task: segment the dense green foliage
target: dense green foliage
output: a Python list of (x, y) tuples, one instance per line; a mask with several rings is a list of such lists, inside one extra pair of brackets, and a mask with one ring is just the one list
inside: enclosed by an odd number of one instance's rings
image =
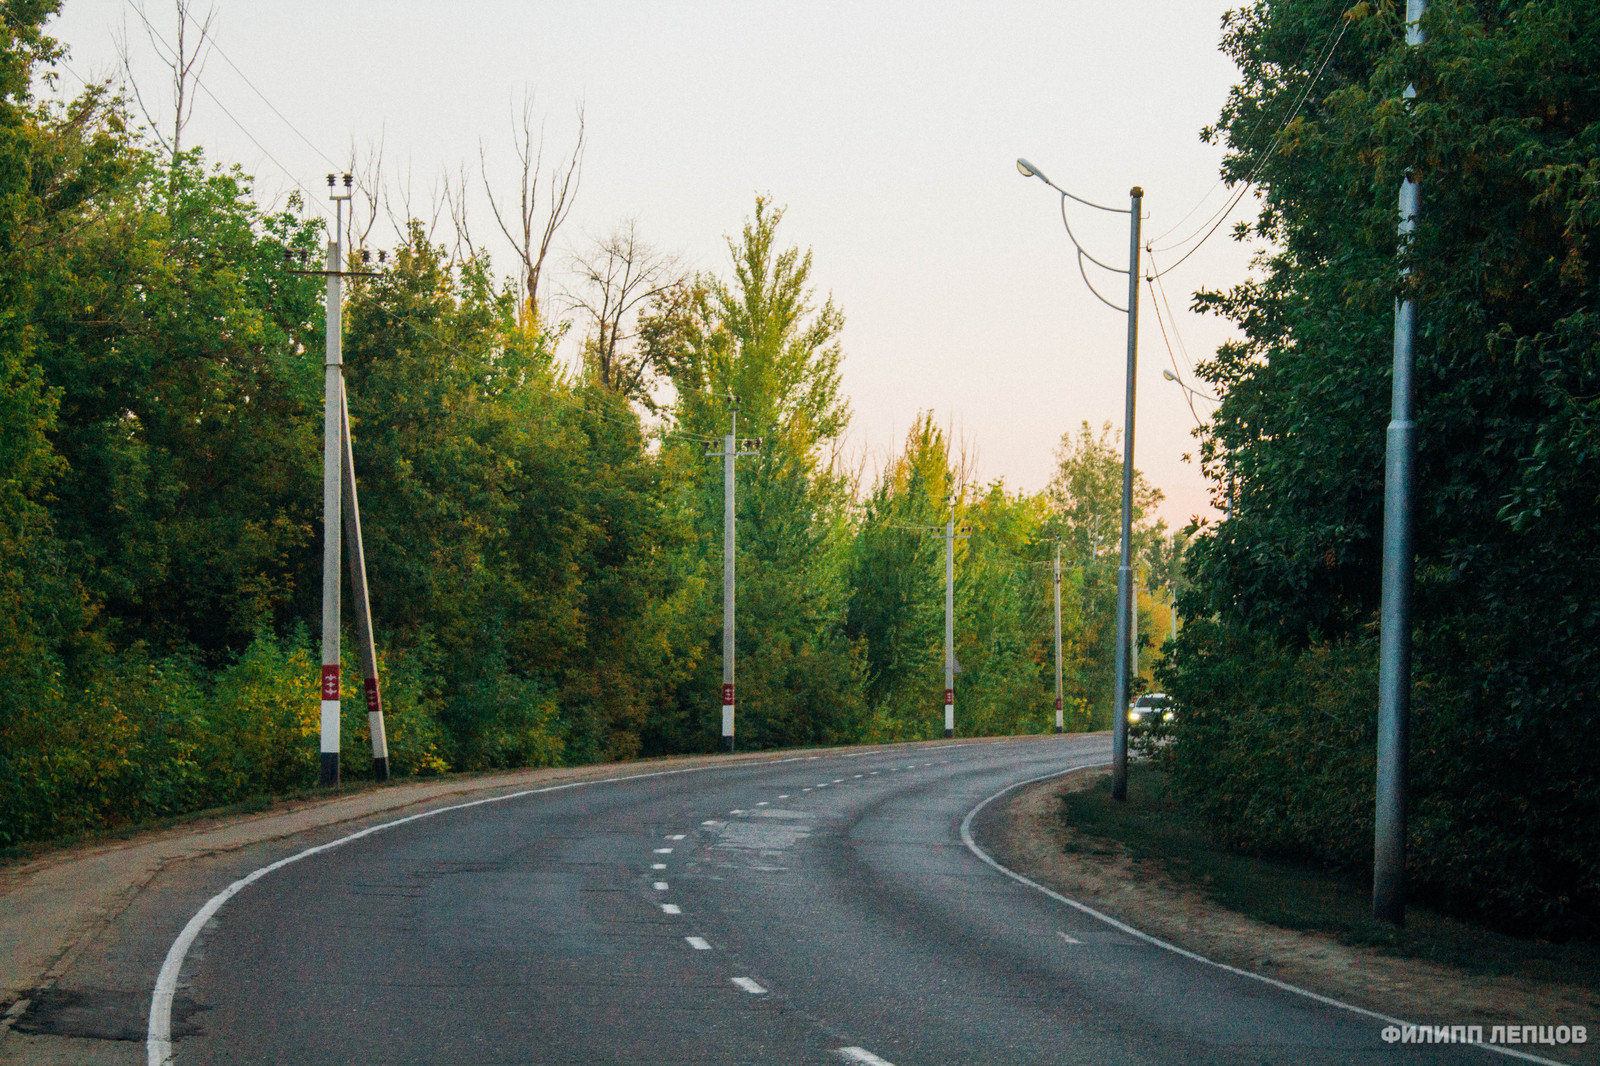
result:
[[(622, 395), (598, 368), (566, 369), (554, 356), (567, 324), (542, 320), (481, 252), (448, 253), (412, 224), (388, 268), (346, 282), (343, 355), (393, 771), (402, 775), (589, 762), (715, 748), (720, 718), (723, 483), (718, 451), (737, 395), (740, 436), (761, 442), (738, 466), (738, 737), (743, 748), (934, 736), (942, 729), (943, 552), (933, 527), (951, 514), (973, 534), (956, 548), (960, 733), (1047, 731), (1054, 721), (1048, 558), (1058, 537), (1064, 546), (1068, 725), (1080, 729), (1108, 713), (1117, 454), (1106, 432), (1065, 439), (1056, 486), (1036, 496), (976, 483), (926, 416), (872, 486), (838, 459), (850, 412), (840, 386), (842, 312), (815, 292), (810, 255), (780, 240), (781, 211), (762, 198), (729, 246), (729, 267), (662, 291), (637, 324), (637, 350), (608, 352), (639, 372)], [(317, 258), (324, 233), (292, 200), (284, 212), (264, 212), (242, 172), (152, 148), (101, 88), (63, 105), (47, 90), (53, 45), (39, 33), (52, 3), (8, 3), (0, 67), (0, 625), (0, 844), (51, 838), (310, 785), (317, 777), (317, 625), (320, 615), (323, 284), (286, 266), (284, 248)], [(346, 639), (342, 770), (356, 779), (371, 772), (359, 673)], [(1141, 516), (1141, 548), (1170, 573), (1170, 543)], [(1154, 606), (1143, 627), (1147, 645), (1160, 645), (1166, 609)]]
[[(1255, 180), (1263, 201), (1257, 226), (1237, 235), (1260, 246), (1256, 278), (1230, 291), (1199, 293), (1196, 305), (1233, 319), (1244, 335), (1202, 369), (1223, 399), (1204, 440), (1206, 469), (1228, 496), (1229, 516), (1196, 541), (1188, 614), (1213, 619), (1187, 630), (1169, 683), (1186, 705), (1183, 734), (1168, 753), (1175, 780), (1236, 843), (1358, 866), (1370, 863), (1379, 551), (1394, 304), (1403, 282), (1420, 307), (1415, 698), (1412, 727), (1411, 877), (1416, 894), (1443, 906), (1541, 932), (1592, 930), (1600, 919), (1600, 778), (1591, 755), (1600, 738), (1593, 683), (1600, 666), (1600, 479), (1594, 459), (1600, 438), (1600, 320), (1592, 234), (1600, 218), (1600, 7), (1584, 1), (1433, 0), (1420, 49), (1404, 47), (1403, 3), (1264, 0), (1229, 17), (1224, 44), (1243, 74), (1212, 135), (1227, 141), (1229, 181)], [(1396, 255), (1397, 188), (1408, 169), (1422, 182), (1423, 207), (1415, 239)]]

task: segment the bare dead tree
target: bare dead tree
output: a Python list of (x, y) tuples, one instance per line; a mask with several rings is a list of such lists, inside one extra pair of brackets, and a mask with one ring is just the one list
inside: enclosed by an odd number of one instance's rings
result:
[(468, 260), (474, 255), (475, 247), (470, 231), (468, 181), (467, 168), (462, 165), (453, 186), (447, 172), (444, 178), (444, 196), (454, 233), (454, 243), (451, 255), (452, 267)]
[(191, 14), (192, 0), (174, 0), (177, 19), (175, 46), (168, 43), (157, 31), (145, 10), (142, 0), (131, 0), (130, 4), (141, 22), (152, 50), (170, 70), (173, 111), (170, 136), (164, 136), (156, 112), (147, 104), (133, 71), (132, 56), (125, 24), (116, 45), (124, 77), (152, 134), (174, 160), (181, 154), (184, 131), (191, 117), (195, 101), (195, 89), (210, 50), (208, 45), (215, 14), (215, 8), (209, 9), (202, 20)]
[(496, 223), (519, 257), (520, 284), (523, 291), (523, 313), (527, 322), (536, 324), (540, 319), (539, 292), (542, 273), (554, 236), (571, 211), (579, 184), (585, 140), (585, 120), (582, 105), (577, 109), (577, 135), (572, 153), (565, 163), (552, 166), (541, 206), (540, 189), (544, 136), (542, 123), (535, 140), (533, 101), (531, 94), (524, 99), (520, 123), (515, 130), (517, 155), (521, 166), (520, 187), (516, 215), (510, 224), (494, 196), (487, 172), (486, 155), (480, 144), (480, 169), (485, 189)]
[(448, 175), (441, 181), (436, 178), (433, 189), (428, 198), (427, 217), (423, 216), (413, 198), (412, 174), (408, 166), (404, 183), (397, 186), (392, 192), (386, 185), (383, 195), (384, 210), (387, 218), (402, 243), (409, 241), (412, 222), (425, 223), (424, 236), (430, 241), (448, 202)]
[(630, 218), (582, 253), (573, 255), (570, 265), (575, 281), (564, 291), (568, 306), (586, 316), (593, 331), (585, 341), (585, 352), (600, 383), (630, 399), (639, 399), (647, 392), (650, 377), (656, 370), (648, 348), (631, 343), (638, 338), (638, 313), (643, 305), (684, 284), (685, 276), (678, 258), (658, 250), (640, 238), (636, 220)]
[(349, 174), (353, 176), (355, 190), (360, 193), (365, 209), (365, 218), (358, 221), (356, 203), (352, 201), (347, 222), (346, 249), (363, 249), (379, 215), (383, 184), (382, 179), (384, 141), (381, 136), (377, 141), (368, 143), (364, 157), (360, 156), (352, 144)]

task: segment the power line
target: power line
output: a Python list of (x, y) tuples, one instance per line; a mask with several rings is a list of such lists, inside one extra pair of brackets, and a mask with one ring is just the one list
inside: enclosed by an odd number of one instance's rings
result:
[[(1204, 235), (1167, 270), (1175, 269), (1208, 241), (1255, 184), (1257, 178), (1275, 153), (1287, 129), (1297, 116), (1331, 60), (1351, 23), (1347, 18), (1330, 45), (1315, 73), (1305, 86), (1290, 113), (1276, 129), (1273, 140), (1261, 155), (1235, 195), (1215, 214), (1188, 236), (1160, 249), (1164, 251), (1178, 248), (1191, 241), (1204, 229)], [(1152, 241), (1146, 245), (1146, 252), (1155, 250)], [(1198, 205), (1183, 217), (1188, 219)], [(1175, 226), (1156, 240), (1171, 233)], [(1211, 194), (1209, 189), (1201, 202)]]
[[(628, 418), (597, 408), (591, 407), (551, 389), (546, 389), (531, 381), (523, 381), (522, 385), (580, 413), (621, 425), (641, 426), (637, 418)], [(397, 313), (379, 303), (372, 303), (372, 307), (384, 314), (394, 323), (408, 326), (413, 330), (427, 337), (444, 348), (464, 358), (475, 358), (472, 354), (413, 319), (403, 318)], [(681, 431), (669, 430), (661, 433), (662, 438), (675, 438), (698, 444), (718, 442), (723, 438), (693, 434)]]
[[(327, 217), (327, 209), (321, 204), (317, 194), (302, 184), (290, 169), (280, 162), (232, 113), (210, 89), (197, 73), (194, 77), (194, 84), (202, 90), (249, 140), (300, 189), (308, 195), (308, 202)], [(125, 5), (137, 15), (153, 38), (170, 51), (172, 47), (160, 34), (141, 10), (129, 0), (124, 0)]]
[[(1175, 373), (1181, 373), (1178, 368), (1161, 310), (1155, 294), (1153, 280), (1147, 275), (1147, 284), (1151, 289), (1152, 307), (1156, 316), (1159, 327)], [(1186, 387), (1183, 391), (1185, 402), (1197, 426), (1203, 426), (1203, 423), (1195, 409)]]
[[(282, 113), (273, 103), (232, 60), (216, 41), (212, 40), (209, 44), (275, 115), (309, 147), (331, 166), (337, 167), (341, 165), (328, 156)], [(186, 18), (200, 29), (205, 28), (188, 13), (187, 7), (179, 7), (180, 17)]]

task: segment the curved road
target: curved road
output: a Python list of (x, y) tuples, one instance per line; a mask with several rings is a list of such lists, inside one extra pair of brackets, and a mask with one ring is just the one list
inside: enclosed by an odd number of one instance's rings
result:
[(1380, 1041), (1381, 1023), (1158, 949), (999, 873), (962, 844), (962, 820), (987, 797), (1022, 780), (1107, 761), (1108, 738), (1074, 736), (850, 751), (746, 763), (542, 792), (408, 821), (269, 872), (228, 901), (186, 954), (177, 992), (204, 1008), (172, 1046), (178, 1066), (207, 1063), (654, 1064), (996, 1064), (1489, 1062), (1474, 1049), (1396, 1047)]

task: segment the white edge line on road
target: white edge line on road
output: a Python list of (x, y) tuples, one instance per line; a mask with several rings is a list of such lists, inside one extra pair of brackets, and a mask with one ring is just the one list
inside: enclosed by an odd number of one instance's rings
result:
[[(1340, 1009), (1400, 1026), (1413, 1024), (1398, 1018), (1363, 1008), (1269, 977), (1213, 960), (1148, 934), (1087, 905), (1056, 892), (1002, 865), (979, 846), (972, 837), (971, 826), (975, 816), (993, 801), (1010, 792), (1027, 785), (1072, 773), (1111, 765), (1109, 761), (1076, 766), (1016, 782), (984, 799), (968, 812), (960, 825), (960, 836), (967, 848), (978, 858), (1004, 875), (1049, 897), (1142, 941), (1190, 960)], [(1564, 1063), (1494, 1044), (1470, 1044), (1466, 1046), (1547, 1066), (1571, 1066)]]
[(866, 1066), (894, 1066), (894, 1064), (860, 1047), (851, 1046), (835, 1049), (836, 1053), (846, 1060), (862, 1064)]
[(149, 1066), (167, 1066), (172, 1062), (171, 1011), (177, 985), (186, 956), (203, 928), (233, 896), (268, 874), (299, 861), (391, 828), (450, 812), (542, 794), (590, 786), (654, 778), (728, 768), (728, 764), (709, 765), (565, 783), (515, 792), (439, 807), (368, 827), (328, 842), (308, 848), (260, 868), (229, 885), (210, 899), (186, 924), (169, 949), (154, 985), (147, 1029), (147, 1059)]

